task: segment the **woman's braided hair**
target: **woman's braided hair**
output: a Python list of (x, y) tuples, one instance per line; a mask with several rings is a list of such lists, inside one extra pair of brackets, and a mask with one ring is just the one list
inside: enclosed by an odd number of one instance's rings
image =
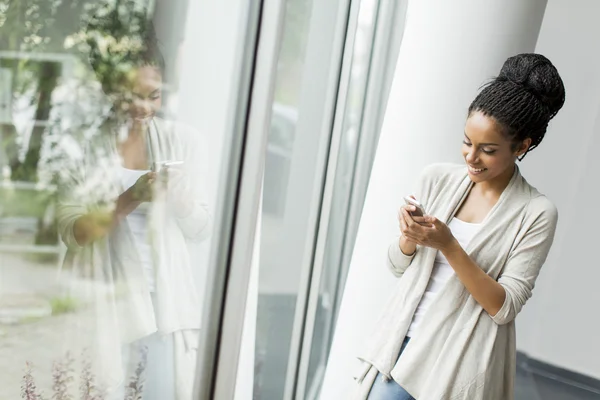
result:
[(519, 160), (523, 159), (527, 153), (537, 147), (544, 138), (549, 122), (563, 106), (565, 99), (565, 90), (562, 79), (553, 64), (545, 57), (539, 54), (528, 53), (514, 56), (507, 59), (500, 72), (499, 76), (484, 86), (469, 108), (469, 116), (474, 112), (481, 112), (485, 115), (495, 119), (509, 138), (513, 141), (513, 150), (517, 149), (520, 143), (530, 137), (532, 142), (526, 153), (521, 156)]

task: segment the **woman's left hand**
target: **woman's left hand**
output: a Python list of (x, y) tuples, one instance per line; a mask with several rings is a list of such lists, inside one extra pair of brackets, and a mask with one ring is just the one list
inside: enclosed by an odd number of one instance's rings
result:
[(451, 231), (447, 225), (435, 217), (427, 215), (423, 217), (412, 217), (406, 210), (402, 210), (402, 214), (404, 221), (402, 225), (402, 235), (409, 241), (425, 247), (430, 247), (442, 251), (450, 248), (456, 241)]
[(168, 168), (166, 172), (167, 174), (167, 182), (168, 187), (167, 194), (169, 201), (172, 204), (177, 215), (182, 216), (190, 215), (193, 202), (192, 195), (189, 189), (189, 184), (190, 184), (188, 175), (184, 170), (176, 168)]

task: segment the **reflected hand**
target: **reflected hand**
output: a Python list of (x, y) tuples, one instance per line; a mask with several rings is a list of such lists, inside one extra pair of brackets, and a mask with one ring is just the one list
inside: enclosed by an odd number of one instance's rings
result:
[(73, 226), (73, 233), (76, 241), (80, 246), (84, 246), (108, 234), (114, 222), (114, 217), (113, 210), (105, 209), (97, 209), (99, 210), (94, 210), (76, 220)]
[(156, 172), (148, 172), (140, 177), (136, 182), (131, 188), (132, 198), (134, 201), (143, 202), (151, 202), (153, 198), (154, 187), (154, 183), (156, 180)]
[(180, 216), (187, 216), (192, 212), (193, 202), (191, 191), (189, 189), (190, 183), (189, 176), (183, 169), (172, 167), (166, 169), (167, 182), (168, 188), (167, 192), (168, 196), (168, 201), (173, 205), (176, 215)]

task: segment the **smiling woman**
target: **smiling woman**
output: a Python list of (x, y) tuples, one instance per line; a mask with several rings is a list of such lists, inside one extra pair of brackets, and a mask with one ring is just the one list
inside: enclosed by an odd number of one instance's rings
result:
[[(73, 337), (73, 332), (67, 330), (65, 334), (70, 340), (70, 351), (83, 348), (94, 349), (89, 356), (98, 380), (110, 397), (128, 397), (127, 377), (139, 375), (139, 399), (173, 399), (190, 398), (193, 385), (196, 352), (200, 327), (199, 300), (187, 242), (205, 240), (210, 232), (210, 217), (204, 191), (199, 181), (198, 133), (187, 126), (160, 118), (156, 114), (160, 110), (164, 63), (155, 38), (152, 23), (144, 12), (109, 5), (99, 9), (88, 25), (87, 43), (92, 67), (110, 103), (110, 108), (95, 128), (90, 130), (86, 141), (72, 144), (80, 148), (83, 158), (77, 168), (68, 171), (59, 181), (58, 228), (67, 249), (65, 268), (87, 283), (84, 296), (94, 307), (92, 322), (86, 322), (97, 327), (88, 338)], [(107, 190), (99, 190), (101, 181)]]
[(427, 398), (480, 399), (505, 400), (514, 397), (515, 355), (516, 351), (514, 319), (531, 296), (535, 282), (552, 244), (557, 221), (557, 211), (553, 204), (526, 181), (515, 162), (541, 143), (549, 122), (564, 104), (564, 86), (556, 69), (547, 58), (537, 54), (520, 54), (505, 61), (498, 77), (485, 86), (470, 106), (465, 129), (462, 153), (467, 166), (444, 164), (430, 166), (421, 175), (417, 196), (429, 214), (423, 217), (410, 216), (415, 207), (409, 204), (401, 208), (399, 218), (401, 237), (393, 240), (388, 253), (388, 264), (394, 275), (402, 278), (373, 335), (369, 347), (361, 356), (364, 367), (358, 378), (357, 398), (374, 400)]

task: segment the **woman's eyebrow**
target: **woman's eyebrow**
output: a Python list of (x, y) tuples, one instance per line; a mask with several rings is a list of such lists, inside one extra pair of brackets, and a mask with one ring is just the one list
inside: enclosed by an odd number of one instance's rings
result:
[[(480, 146), (499, 146), (499, 144), (495, 143), (480, 143)], [(470, 141), (471, 141), (467, 134), (466, 133), (465, 131), (464, 136)]]

